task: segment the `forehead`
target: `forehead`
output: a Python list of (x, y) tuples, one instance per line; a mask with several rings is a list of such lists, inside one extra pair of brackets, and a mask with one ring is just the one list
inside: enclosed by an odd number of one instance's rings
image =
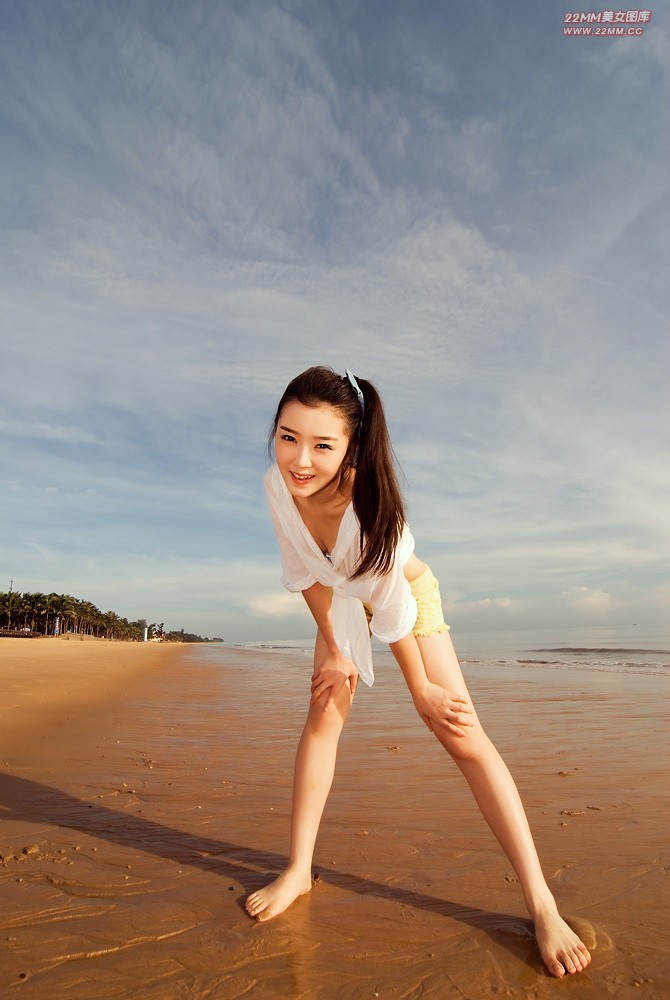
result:
[(308, 406), (297, 401), (293, 401), (286, 404), (280, 412), (278, 425), (287, 426), (304, 436), (321, 437), (347, 437), (346, 423), (341, 413), (328, 405), (322, 404), (314, 406)]

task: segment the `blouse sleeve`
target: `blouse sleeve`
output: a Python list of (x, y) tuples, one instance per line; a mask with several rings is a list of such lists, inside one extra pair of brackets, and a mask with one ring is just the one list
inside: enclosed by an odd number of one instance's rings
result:
[(398, 550), (393, 568), (389, 573), (374, 582), (370, 603), (373, 611), (369, 629), (377, 639), (386, 644), (396, 642), (411, 632), (416, 622), (417, 608), (410, 586), (404, 575), (403, 568), (414, 549), (414, 541), (409, 529), (405, 528)]

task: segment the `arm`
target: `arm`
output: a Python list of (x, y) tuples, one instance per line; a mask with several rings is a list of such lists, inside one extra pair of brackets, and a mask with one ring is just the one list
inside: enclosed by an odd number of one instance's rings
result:
[(410, 633), (401, 639), (389, 645), (400, 667), (418, 713), (432, 732), (435, 725), (442, 726), (455, 735), (461, 737), (466, 735), (464, 728), (473, 725), (468, 717), (471, 713), (468, 700), (429, 681), (418, 644), (414, 634)]
[[(451, 733), (461, 737), (465, 735), (464, 728), (472, 724), (468, 717), (472, 710), (467, 699), (431, 682), (427, 674), (419, 644), (412, 631), (416, 616), (414, 601), (410, 600), (411, 588), (404, 575), (404, 571), (397, 563), (393, 571), (386, 576), (379, 579), (375, 585), (372, 603), (375, 610), (371, 624), (372, 633), (381, 641), (387, 642), (400, 667), (418, 713), (431, 731), (437, 726), (445, 728)], [(411, 556), (419, 570), (422, 565), (415, 557)]]
[(315, 703), (328, 689), (329, 693), (324, 706), (324, 710), (328, 708), (343, 685), (348, 681), (352, 696), (355, 691), (358, 679), (358, 673), (352, 661), (343, 656), (335, 642), (331, 620), (331, 610), (332, 596), (329, 588), (317, 582), (302, 592), (304, 598), (317, 625), (326, 649), (326, 654), (315, 662), (312, 680), (312, 689), (311, 703)]
[(293, 502), (283, 486), (277, 468), (273, 465), (264, 476), (268, 504), (279, 547), (282, 566), (282, 583), (289, 591), (302, 593), (319, 629), (319, 640), (316, 644), (314, 670), (312, 678), (312, 704), (328, 690), (324, 709), (328, 707), (348, 679), (352, 695), (355, 690), (358, 674), (353, 662), (344, 657), (340, 652), (335, 641), (331, 621), (332, 594), (329, 588), (317, 582), (310, 566), (309, 553), (299, 551), (300, 538), (295, 529), (295, 511)]

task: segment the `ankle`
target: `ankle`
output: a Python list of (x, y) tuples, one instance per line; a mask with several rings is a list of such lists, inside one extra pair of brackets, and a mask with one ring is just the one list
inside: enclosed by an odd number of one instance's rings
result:
[(302, 862), (293, 861), (289, 860), (289, 863), (283, 873), (287, 877), (311, 881), (312, 877), (312, 871), (311, 862), (306, 864)]
[(547, 917), (552, 917), (558, 914), (558, 908), (555, 900), (549, 888), (545, 887), (544, 889), (538, 892), (532, 892), (524, 893), (524, 897), (529, 914), (534, 922)]

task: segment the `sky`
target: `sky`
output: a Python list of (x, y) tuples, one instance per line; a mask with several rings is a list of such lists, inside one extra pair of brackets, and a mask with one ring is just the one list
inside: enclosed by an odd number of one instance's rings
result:
[(300, 596), (282, 591), (277, 550), (263, 494), (267, 431), (278, 399), (290, 378), (314, 363), (351, 370), (379, 387), (404, 478), (417, 553), (439, 577), (447, 621), (464, 630), (667, 622), (670, 601), (668, 247), (668, 15), (655, 7), (640, 36), (565, 37), (566, 6), (555, 0), (144, 0), (4, 0), (0, 6), (0, 296), (0, 590), (67, 593), (124, 616), (237, 642), (308, 637), (312, 630)]

